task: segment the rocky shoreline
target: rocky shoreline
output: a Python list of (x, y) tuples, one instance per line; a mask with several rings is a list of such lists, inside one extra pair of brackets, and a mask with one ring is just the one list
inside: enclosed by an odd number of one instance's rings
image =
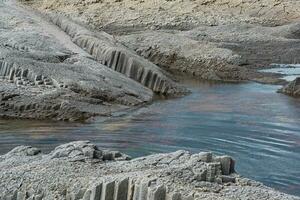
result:
[[(190, 91), (177, 82), (172, 74), (190, 75), (194, 78), (213, 81), (255, 81), (265, 83), (283, 83), (278, 74), (262, 73), (258, 69), (266, 68), (272, 63), (299, 63), (300, 47), (300, 38), (299, 11), (295, 5), (298, 1), (286, 0), (281, 2), (255, 1), (250, 5), (246, 2), (204, 1), (196, 6), (193, 1), (181, 1), (182, 6), (178, 7), (178, 1), (166, 1), (160, 6), (148, 4), (144, 1), (105, 1), (92, 0), (22, 1), (22, 4), (13, 0), (0, 1), (0, 119), (22, 119), (82, 121), (98, 116), (110, 116), (117, 112), (127, 110), (150, 103), (158, 96), (171, 98), (186, 95)], [(186, 151), (152, 155), (133, 159), (120, 152), (101, 149), (88, 141), (79, 141), (59, 146), (48, 154), (43, 154), (38, 148), (23, 146), (17, 147), (0, 158), (0, 199), (7, 200), (39, 199), (96, 200), (189, 200), (197, 199), (214, 200), (244, 199), (279, 200), (295, 200), (300, 198), (279, 192), (260, 183), (243, 177), (236, 172), (234, 159), (228, 156), (219, 156), (209, 152), (203, 152), (192, 154)], [(279, 91), (299, 98), (299, 77)], [(116, 10), (121, 7), (128, 12)]]
[[(197, 25), (185, 30), (159, 28), (150, 30), (143, 29), (129, 30), (120, 27), (120, 32), (96, 29), (94, 21), (86, 23), (83, 18), (78, 18), (76, 5), (71, 13), (66, 13), (62, 7), (49, 9), (38, 4), (47, 2), (26, 1), (26, 6), (14, 1), (0, 1), (0, 84), (0, 117), (6, 119), (44, 119), (74, 121), (84, 121), (96, 116), (110, 116), (117, 111), (123, 111), (152, 102), (154, 96), (176, 97), (188, 94), (188, 90), (177, 83), (172, 74), (190, 75), (194, 78), (215, 81), (255, 81), (265, 83), (283, 83), (278, 74), (258, 72), (262, 65), (266, 66), (272, 62), (297, 62), (297, 56), (300, 52), (299, 45), (299, 25), (293, 21), (289, 24), (276, 27), (264, 27), (260, 25), (244, 24), (239, 25), (224, 23), (218, 26)], [(109, 31), (111, 35), (102, 30)], [(94, 17), (95, 23), (98, 18)]]
[(141, 200), (190, 199), (221, 200), (230, 199), (295, 200), (300, 198), (278, 192), (258, 182), (240, 176), (235, 170), (235, 161), (230, 156), (218, 156), (208, 152), (201, 152), (197, 154), (192, 154), (186, 151), (177, 151), (172, 153), (158, 154), (132, 159), (128, 155), (115, 151), (104, 150), (87, 141), (78, 141), (59, 146), (48, 154), (44, 154), (37, 148), (25, 146), (17, 147), (4, 155), (0, 156), (0, 180), (0, 199), (66, 199), (73, 200), (77, 199), (126, 200)]
[(24, 8), (13, 1), (0, 2), (1, 15), (0, 52), (0, 117), (5, 118), (65, 120), (70, 121), (82, 121), (94, 116), (109, 116), (114, 112), (128, 109), (132, 107), (144, 104), (152, 101), (154, 95), (161, 95), (171, 97), (184, 95), (189, 91), (173, 81), (171, 75), (139, 56), (124, 47), (107, 34), (103, 33), (96, 34), (77, 24), (58, 15), (46, 17), (56, 24), (48, 22), (41, 16), (33, 11)]
[(208, 80), (236, 81), (251, 80), (267, 83), (275, 83), (279, 81), (274, 75), (257, 72), (257, 68), (267, 68), (271, 63), (290, 64), (299, 62), (299, 32), (300, 28), (299, 23), (298, 1), (291, 0), (275, 1), (271, 0), (255, 1), (247, 1), (235, 0), (229, 1), (219, 0), (181, 1), (177, 0), (171, 1), (137, 1), (125, 0), (113, 2), (105, 0), (101, 1), (92, 1), (62, 0), (54, 1), (44, 0), (40, 1), (30, 0), (26, 4), (44, 13), (60, 13), (91, 28), (104, 31), (112, 35), (130, 49), (135, 51), (140, 55), (161, 67), (172, 72), (181, 72), (192, 75), (196, 78)]
[(278, 92), (283, 93), (290, 96), (295, 97), (300, 97), (300, 77), (297, 78), (293, 81), (292, 81), (288, 84), (279, 90)]

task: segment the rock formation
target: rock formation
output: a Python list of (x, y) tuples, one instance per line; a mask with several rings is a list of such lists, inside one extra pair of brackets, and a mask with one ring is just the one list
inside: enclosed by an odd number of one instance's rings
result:
[(281, 193), (262, 185), (262, 184), (242, 177), (235, 172), (235, 162), (230, 156), (218, 156), (208, 152), (203, 152), (196, 154), (192, 154), (186, 151), (180, 151), (164, 154), (156, 154), (144, 157), (132, 159), (123, 153), (101, 149), (88, 141), (79, 141), (61, 145), (48, 154), (42, 154), (37, 148), (21, 146), (16, 148), (4, 155), (0, 156), (0, 199), (35, 199), (100, 200), (164, 200), (175, 199), (179, 200), (192, 199), (210, 200), (214, 199), (219, 200), (230, 199), (295, 200), (299, 198)]
[[(154, 93), (171, 96), (183, 95), (188, 91), (174, 82), (166, 72), (122, 46), (117, 44), (107, 33), (94, 33), (74, 23), (69, 26), (64, 23), (72, 23), (59, 17), (51, 17), (52, 21), (61, 26), (66, 33), (58, 29), (56, 25), (46, 21), (38, 14), (31, 10), (24, 9), (13, 1), (0, 2), (0, 30), (0, 118), (9, 118), (47, 119), (64, 120), (85, 120), (94, 116), (108, 116), (117, 111), (123, 110), (152, 101)], [(91, 55), (95, 56), (97, 52), (95, 59)]]
[(65, 17), (54, 14), (49, 14), (48, 16), (51, 22), (57, 25), (71, 37), (73, 42), (83, 49), (84, 49), (98, 61), (102, 64), (116, 71), (121, 73), (151, 89), (156, 93), (164, 95), (170, 95), (183, 94), (187, 91), (175, 84), (172, 80), (167, 77), (166, 72), (164, 72), (154, 64), (140, 57), (126, 48), (115, 40), (111, 36), (104, 32), (100, 32), (94, 33), (70, 20)]
[(300, 97), (300, 77), (297, 78), (293, 81), (292, 81), (288, 84), (279, 90), (279, 92), (286, 94), (290, 96), (296, 97)]
[(70, 18), (94, 28), (113, 34), (115, 38), (145, 58), (165, 69), (182, 74), (189, 74), (199, 78), (208, 80), (237, 81), (252, 80), (267, 83), (281, 83), (277, 75), (257, 72), (257, 70), (268, 66), (273, 63), (281, 63), (288, 64), (300, 62), (299, 57), (300, 52), (299, 47), (300, 43), (299, 38), (299, 2), (295, 0), (284, 0), (280, 1), (272, 0), (251, 1), (233, 0), (228, 1), (220, 0), (214, 0), (210, 1), (204, 0), (191, 1), (187, 0), (181, 1), (177, 0), (169, 1), (161, 0), (137, 1), (125, 0), (112, 2), (107, 0), (95, 1), (60, 0), (56, 1), (44, 0), (40, 1), (30, 0), (29, 5), (43, 12), (58, 12), (66, 15)]
[(240, 61), (240, 56), (234, 53), (230, 49), (219, 48), (214, 44), (198, 41), (179, 34), (170, 33), (163, 31), (144, 31), (146, 32), (118, 36), (117, 38), (140, 55), (163, 68), (173, 72), (186, 74), (206, 80), (223, 81), (236, 81), (249, 80), (255, 72), (243, 67), (238, 66)]
[(161, 28), (166, 29), (187, 30), (200, 25), (213, 26), (228, 24), (248, 23), (253, 24), (260, 24), (268, 26), (276, 26), (292, 22), (299, 21), (300, 16), (299, 11), (300, 2), (296, 0), (204, 0), (153, 0), (143, 1), (121, 0), (117, 1), (101, 0), (41, 0), (37, 1), (33, 0), (26, 1), (32, 3), (35, 8), (42, 10), (56, 10), (62, 13), (68, 14), (85, 22), (104, 29), (117, 32), (121, 31), (126, 32), (138, 29), (150, 28), (155, 29)]

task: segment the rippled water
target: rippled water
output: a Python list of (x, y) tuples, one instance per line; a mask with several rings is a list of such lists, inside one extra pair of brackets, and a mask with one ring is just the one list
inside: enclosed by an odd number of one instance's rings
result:
[(229, 154), (237, 160), (237, 171), (247, 177), (257, 180), (282, 191), (300, 196), (300, 101), (275, 92), (280, 86), (264, 85), (255, 83), (237, 84), (214, 84), (198, 82), (200, 83), (186, 83), (192, 91), (191, 95), (182, 98), (165, 101), (161, 100), (153, 104), (127, 115), (112, 118), (108, 121), (89, 124), (74, 124), (58, 122), (8, 121), (0, 121), (0, 153), (5, 153), (15, 146), (23, 144), (36, 146), (45, 151), (49, 151), (59, 144), (76, 140), (90, 140), (101, 147), (121, 150), (133, 156), (139, 156), (157, 152), (167, 152), (184, 149), (194, 152), (205, 151), (211, 151), (221, 154)]

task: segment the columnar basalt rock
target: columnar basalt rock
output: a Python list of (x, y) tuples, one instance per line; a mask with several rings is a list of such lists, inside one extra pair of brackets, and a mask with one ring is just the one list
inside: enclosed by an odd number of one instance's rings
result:
[[(0, 64), (0, 70), (2, 82), (15, 85), (10, 89), (3, 84), (4, 89), (0, 90), (2, 106), (8, 108), (13, 108), (18, 111), (36, 110), (38, 108), (48, 111), (52, 111), (53, 115), (63, 109), (72, 111), (76, 104), (70, 107), (65, 103), (68, 99), (65, 95), (79, 96), (81, 101), (95, 106), (103, 104), (103, 102), (112, 102), (128, 106), (137, 105), (146, 102), (151, 101), (153, 93), (150, 90), (127, 78), (119, 75), (115, 72), (99, 64), (94, 61), (83, 58), (77, 58), (77, 64), (61, 63), (47, 63), (26, 58), (5, 58)], [(21, 118), (24, 116), (35, 118), (34, 115), (26, 115), (26, 112), (23, 112)], [(31, 92), (38, 94), (30, 99)], [(52, 101), (52, 103), (48, 105), (47, 100)], [(55, 118), (51, 113), (50, 118)], [(48, 116), (44, 116), (39, 119), (43, 119)], [(7, 101), (9, 100), (17, 100), (15, 101)], [(81, 109), (77, 109), (79, 113)], [(65, 117), (72, 118), (71, 116)]]
[(13, 2), (0, 2), (0, 29), (5, 31), (0, 31), (0, 118), (37, 119), (41, 120), (46, 119), (76, 121), (82, 121), (95, 116), (109, 116), (114, 112), (128, 109), (134, 106), (140, 105), (152, 101), (153, 95), (153, 91), (137, 82), (97, 62), (89, 55), (71, 41), (69, 36), (63, 32), (57, 29), (57, 26), (42, 19), (42, 17), (19, 6)]
[(163, 68), (176, 73), (187, 74), (196, 78), (205, 80), (226, 81), (241, 81), (250, 79), (250, 75), (254, 73), (254, 72), (243, 67), (239, 66), (240, 60), (240, 56), (232, 51), (228, 49), (218, 47), (216, 44), (195, 40), (177, 32), (162, 31), (145, 31), (132, 34), (117, 36), (117, 39), (122, 42), (131, 49), (135, 50), (138, 54)]
[(121, 73), (151, 89), (155, 92), (159, 94), (174, 96), (187, 93), (187, 90), (177, 84), (168, 77), (168, 74), (152, 63), (139, 56), (134, 52), (127, 49), (121, 44), (116, 41), (113, 37), (104, 32), (100, 32), (94, 33), (70, 20), (60, 15), (54, 14), (48, 14), (47, 16), (50, 20), (52, 22), (58, 26), (70, 36), (75, 44), (84, 49), (98, 61), (104, 65), (116, 71)]
[[(104, 159), (103, 152), (114, 154), (114, 151), (104, 150), (87, 141), (78, 141), (59, 146), (49, 154), (40, 153), (38, 149), (31, 147), (17, 147), (7, 154), (0, 156), (0, 200), (32, 199), (85, 200), (205, 200), (217, 199), (216, 200), (238, 199), (242, 197), (249, 199), (278, 200), (299, 200), (299, 198), (281, 193), (262, 185), (262, 184), (242, 177), (234, 172), (233, 158), (226, 156), (217, 156), (209, 152), (204, 152), (197, 154), (191, 154), (185, 150), (166, 154), (156, 154), (131, 160), (114, 158), (110, 160)], [(203, 179), (196, 178), (204, 171)], [(22, 177), (22, 184), (18, 181)]]
[[(163, 185), (153, 185), (153, 186), (137, 181), (137, 185), (142, 187), (135, 187), (133, 192), (137, 195), (133, 197), (128, 196), (130, 188), (128, 186), (128, 181), (132, 179), (128, 178), (112, 181), (110, 182), (98, 183), (94, 186), (88, 187), (84, 193), (78, 192), (73, 191), (66, 194), (66, 199), (69, 200), (112, 200), (110, 199), (119, 200), (135, 200), (133, 199), (142, 200), (180, 200), (187, 199), (192, 200), (195, 198), (192, 196), (185, 196), (180, 193), (167, 193), (167, 188)], [(19, 196), (23, 198), (27, 199), (26, 196), (31, 196), (24, 192), (18, 192)]]

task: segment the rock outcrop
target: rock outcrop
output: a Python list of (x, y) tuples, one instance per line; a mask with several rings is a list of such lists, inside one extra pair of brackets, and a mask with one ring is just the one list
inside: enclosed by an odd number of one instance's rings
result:
[(219, 48), (214, 44), (195, 40), (179, 34), (180, 33), (169, 33), (166, 31), (147, 31), (139, 33), (119, 36), (116, 38), (121, 41), (140, 55), (167, 70), (177, 73), (185, 74), (194, 76), (196, 78), (200, 78), (204, 80), (223, 81), (237, 81), (250, 80), (255, 71), (239, 66), (240, 60), (240, 56), (234, 53), (230, 49)]
[(300, 77), (297, 78), (293, 81), (292, 81), (285, 86), (278, 91), (285, 94), (286, 94), (290, 96), (296, 97), (300, 97)]
[[(95, 145), (91, 143), (88, 141), (76, 141), (78, 142), (73, 142), (59, 146), (52, 151), (49, 155), (52, 158), (50, 159), (61, 158), (75, 160), (96, 159), (103, 160), (101, 161), (112, 160), (128, 160), (131, 158), (130, 157), (117, 151), (113, 151), (101, 150)], [(17, 149), (12, 150), (12, 152), (14, 152), (19, 149), (18, 148), (17, 146)]]
[(24, 9), (14, 1), (0, 1), (0, 8), (0, 114), (1, 118), (39, 119), (40, 120), (47, 119), (75, 121), (88, 119), (94, 116), (109, 116), (114, 112), (128, 109), (152, 101), (154, 93), (173, 96), (186, 94), (187, 90), (174, 82), (169, 75), (150, 62), (145, 60), (116, 42), (106, 33), (94, 33), (76, 24), (59, 17), (51, 17), (52, 21), (61, 27), (65, 32), (61, 31), (56, 25), (43, 19), (40, 15), (31, 10)]
[(78, 141), (59, 146), (48, 154), (41, 153), (38, 149), (31, 147), (17, 147), (4, 155), (0, 156), (0, 199), (37, 199), (98, 200), (165, 200), (174, 199), (183, 200), (187, 199), (216, 200), (234, 199), (291, 200), (298, 200), (299, 198), (278, 192), (259, 183), (242, 177), (235, 172), (235, 162), (230, 156), (218, 156), (208, 152), (203, 152), (196, 154), (192, 154), (186, 151), (180, 151), (164, 154), (156, 154), (144, 157), (132, 159), (128, 156), (119, 152), (104, 150), (87, 141)]
[(165, 72), (155, 65), (132, 52), (119, 43), (111, 36), (104, 32), (100, 32), (94, 33), (70, 20), (65, 17), (55, 14), (47, 15), (51, 22), (52, 22), (58, 26), (70, 36), (75, 44), (84, 49), (98, 61), (102, 64), (116, 71), (121, 73), (134, 80), (149, 88), (158, 94), (173, 96), (181, 95), (187, 92), (184, 88), (182, 88), (171, 80)]
[(294, 21), (299, 21), (300, 16), (299, 11), (299, 1), (295, 0), (203, 0), (155, 0), (141, 1), (123, 0), (119, 1), (99, 0), (30, 0), (26, 2), (32, 3), (35, 8), (42, 10), (55, 10), (70, 15), (75, 18), (80, 18), (83, 22), (92, 24), (96, 27), (102, 27), (107, 30), (118, 32), (122, 31), (127, 32), (137, 29), (143, 29), (147, 28), (158, 29), (158, 28), (184, 30), (201, 25), (214, 26), (229, 24), (247, 23), (254, 24), (262, 24), (268, 26), (276, 26), (288, 23)]
[(98, 30), (105, 31), (116, 36), (116, 39), (128, 46), (138, 54), (165, 69), (186, 74), (191, 74), (195, 77), (208, 80), (237, 81), (252, 80), (265, 83), (282, 83), (275, 74), (261, 73), (257, 71), (268, 66), (273, 63), (291, 64), (300, 62), (299, 57), (300, 52), (299, 23), (299, 2), (295, 0), (284, 0), (280, 1), (274, 0), (249, 1), (235, 0), (228, 1), (220, 0), (178, 1), (180, 0), (168, 1), (163, 0), (157, 1), (137, 1), (125, 0), (113, 2), (109, 1), (88, 1), (66, 0), (51, 1), (47, 0), (37, 1), (31, 0), (26, 3), (41, 12), (56, 12), (67, 15), (71, 19), (78, 21)]

